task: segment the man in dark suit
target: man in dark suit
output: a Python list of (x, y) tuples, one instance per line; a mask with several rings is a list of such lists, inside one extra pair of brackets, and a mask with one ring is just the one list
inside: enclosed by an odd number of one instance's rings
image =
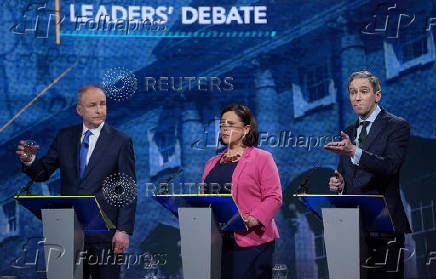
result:
[[(334, 177), (330, 178), (329, 184), (330, 190), (342, 194), (371, 194), (384, 195), (395, 227), (395, 233), (369, 233), (367, 241), (370, 255), (366, 262), (366, 266), (374, 265), (368, 269), (369, 278), (404, 278), (404, 234), (412, 232), (401, 201), (399, 184), (400, 170), (406, 154), (410, 133), (410, 128), (408, 122), (389, 113), (378, 105), (381, 98), (380, 80), (368, 71), (354, 72), (349, 78), (348, 87), (349, 97), (354, 111), (360, 119), (341, 132), (342, 141), (328, 143), (324, 148), (340, 155), (339, 164)], [(384, 262), (387, 252), (389, 256), (385, 265), (375, 264)]]
[[(136, 182), (135, 169), (135, 163), (132, 140), (129, 136), (111, 127), (105, 123), (106, 115), (106, 96), (100, 87), (93, 85), (88, 85), (78, 91), (76, 112), (83, 118), (83, 123), (78, 125), (62, 129), (58, 133), (46, 155), (39, 159), (34, 155), (25, 154), (24, 141), (21, 140), (16, 152), (23, 164), (23, 170), (33, 181), (43, 181), (48, 180), (51, 174), (58, 168), (60, 169), (61, 187), (61, 195), (95, 195), (105, 213), (116, 227), (116, 231), (100, 232), (85, 232), (85, 251), (89, 259), (92, 255), (94, 263), (96, 257), (108, 257), (103, 265), (93, 264), (87, 260), (84, 261), (84, 278), (119, 278), (120, 272), (120, 265), (113, 261), (114, 255), (123, 253), (129, 247), (129, 237), (133, 232), (136, 204), (136, 199), (132, 200), (128, 205), (120, 206), (108, 203), (103, 195), (102, 186), (106, 178), (115, 176), (120, 173)], [(33, 148), (35, 153), (39, 146)], [(136, 187), (135, 183), (129, 186)]]

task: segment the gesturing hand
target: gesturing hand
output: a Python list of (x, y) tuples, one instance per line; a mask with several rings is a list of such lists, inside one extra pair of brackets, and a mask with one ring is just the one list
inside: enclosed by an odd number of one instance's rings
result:
[(325, 145), (324, 144), (324, 149), (328, 150), (340, 155), (347, 155), (351, 157), (353, 157), (355, 153), (356, 149), (356, 145), (352, 144), (350, 139), (348, 135), (342, 131), (341, 132), (342, 140), (339, 142), (331, 142)]
[(329, 185), (330, 191), (335, 192), (341, 192), (344, 188), (344, 180), (341, 174), (336, 170), (335, 171), (335, 176), (331, 177), (330, 178)]

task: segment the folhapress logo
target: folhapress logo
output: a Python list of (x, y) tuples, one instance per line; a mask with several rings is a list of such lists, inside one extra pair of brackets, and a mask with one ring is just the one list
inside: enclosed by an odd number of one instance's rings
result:
[(53, 10), (47, 7), (47, 2), (33, 2), (28, 4), (24, 10), (23, 10), (21, 22), (17, 23), (10, 27), (10, 31), (16, 34), (22, 35), (26, 34), (33, 33), (35, 37), (40, 38), (48, 38), (50, 28), (53, 22), (55, 23), (57, 30), (60, 25), (62, 21), (64, 21), (65, 17), (60, 17), (58, 9)]
[(411, 25), (415, 20), (415, 14), (402, 9), (397, 8), (397, 3), (384, 3), (379, 5), (374, 12), (373, 17), (373, 21), (364, 26), (361, 31), (363, 34), (372, 35), (381, 34), (379, 35), (384, 35), (388, 38), (398, 38), (399, 36), (400, 30), (405, 28)]

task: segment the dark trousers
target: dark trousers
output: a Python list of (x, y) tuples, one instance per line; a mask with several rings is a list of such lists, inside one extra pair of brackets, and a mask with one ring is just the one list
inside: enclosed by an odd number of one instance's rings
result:
[(112, 253), (111, 247), (111, 243), (107, 244), (85, 244), (84, 252), (86, 252), (83, 256), (84, 270), (84, 274), (83, 278), (86, 279), (92, 278), (93, 279), (119, 279), (122, 261), (117, 261), (117, 256)]
[(368, 257), (363, 263), (364, 267), (367, 268), (368, 278), (373, 279), (381, 278), (382, 279), (404, 279), (404, 234), (373, 233), (370, 233), (366, 238), (368, 250)]
[(272, 279), (272, 261), (275, 244), (274, 241), (253, 247), (239, 247), (236, 243), (233, 237), (233, 234), (224, 234), (221, 261), (221, 279)]

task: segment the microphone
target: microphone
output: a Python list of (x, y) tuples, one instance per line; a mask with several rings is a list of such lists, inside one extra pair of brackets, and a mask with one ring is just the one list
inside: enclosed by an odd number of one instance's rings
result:
[(308, 192), (308, 184), (309, 178), (315, 170), (319, 169), (319, 166), (316, 166), (307, 173), (303, 180), (300, 184), (296, 191), (296, 194), (307, 194)]
[(16, 195), (18, 197), (24, 192), (26, 192), (27, 197), (28, 196), (32, 195), (31, 190), (30, 188), (34, 181), (32, 179), (31, 181), (26, 184), (26, 185), (22, 187)]
[[(168, 183), (176, 176), (180, 174), (183, 170), (181, 167), (177, 172), (167, 178), (166, 180), (161, 183), (160, 183), (155, 192), (155, 196), (156, 195), (168, 194), (169, 190)], [(163, 191), (160, 190), (164, 189), (163, 190)]]
[[(163, 182), (158, 186), (155, 192), (155, 196), (157, 195), (161, 195), (168, 194), (169, 190), (168, 188), (168, 184), (172, 179), (183, 171), (183, 170), (181, 167), (177, 172), (169, 177)], [(178, 213), (169, 208), (165, 203), (160, 200), (161, 199), (156, 198), (156, 199), (160, 204), (166, 208), (178, 219)], [(161, 192), (159, 191), (163, 188), (166, 188)]]

